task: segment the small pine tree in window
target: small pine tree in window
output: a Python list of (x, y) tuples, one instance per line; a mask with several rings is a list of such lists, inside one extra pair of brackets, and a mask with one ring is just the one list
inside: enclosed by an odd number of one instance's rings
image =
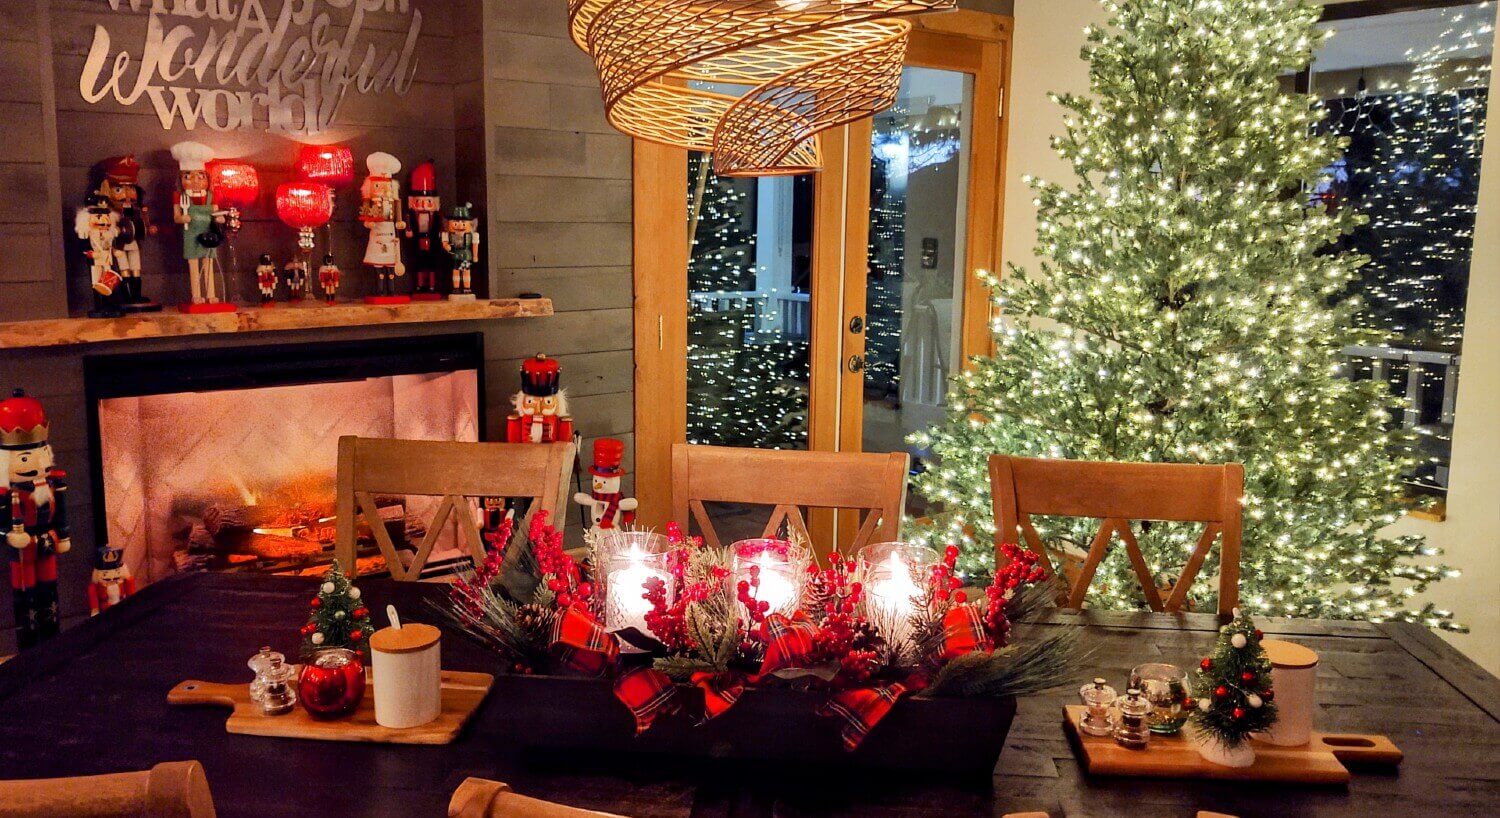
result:
[(368, 609), (361, 600), (361, 592), (343, 572), (335, 559), (319, 588), (319, 593), (310, 603), (310, 613), (307, 623), (301, 628), (303, 657), (325, 648), (340, 647), (366, 654), (372, 629)]

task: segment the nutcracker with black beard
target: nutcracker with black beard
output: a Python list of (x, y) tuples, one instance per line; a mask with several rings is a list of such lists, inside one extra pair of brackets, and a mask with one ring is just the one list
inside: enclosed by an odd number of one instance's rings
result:
[(0, 455), (7, 465), (7, 485), (0, 487), (0, 526), (4, 526), (5, 549), (10, 559), (10, 575), (19, 646), (24, 649), (58, 633), (57, 555), (68, 552), (70, 545), (66, 514), (66, 474), (54, 466), (53, 453), (48, 442), (49, 424), (41, 404), (17, 388), (12, 397), (0, 402)]

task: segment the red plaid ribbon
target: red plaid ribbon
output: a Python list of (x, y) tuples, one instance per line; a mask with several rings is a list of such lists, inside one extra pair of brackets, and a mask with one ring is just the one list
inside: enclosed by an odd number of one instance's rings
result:
[(637, 736), (649, 729), (657, 716), (675, 711), (678, 707), (675, 684), (665, 673), (648, 666), (642, 666), (626, 672), (617, 678), (613, 687), (615, 696), (630, 710), (635, 719)]
[(940, 661), (945, 662), (975, 651), (985, 651), (993, 649), (993, 644), (988, 635), (981, 616), (974, 606), (967, 604), (959, 604), (950, 608), (944, 616), (943, 623), (943, 640)]
[(766, 643), (765, 657), (758, 676), (764, 676), (786, 668), (806, 666), (811, 660), (814, 649), (814, 637), (818, 627), (800, 611), (791, 618), (778, 614), (772, 614), (765, 619), (764, 628)]
[(567, 609), (558, 616), (551, 635), (551, 651), (568, 668), (594, 676), (604, 676), (615, 667), (619, 652), (618, 641), (585, 609), (575, 606)]
[(706, 722), (720, 715), (736, 703), (745, 690), (746, 680), (742, 674), (733, 672), (719, 673), (700, 671), (690, 677), (691, 682), (703, 691), (704, 699), (704, 717), (702, 721)]
[(837, 693), (817, 710), (819, 715), (836, 717), (842, 719), (841, 735), (845, 749), (853, 752), (868, 734), (888, 713), (902, 695), (910, 691), (920, 690), (921, 682), (909, 686), (898, 681), (881, 686), (856, 688)]

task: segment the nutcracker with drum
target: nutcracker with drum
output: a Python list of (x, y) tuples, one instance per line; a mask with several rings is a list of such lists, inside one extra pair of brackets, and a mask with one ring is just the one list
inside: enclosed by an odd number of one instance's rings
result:
[(93, 295), (93, 306), (88, 313), (89, 317), (116, 317), (123, 314), (121, 303), (124, 292), (122, 278), (116, 269), (115, 248), (119, 233), (118, 218), (106, 197), (96, 194), (89, 197), (87, 205), (77, 211), (75, 219), (75, 234), (89, 244), (84, 253), (89, 262), (91, 288)]
[(436, 282), (440, 271), (444, 264), (444, 255), (438, 245), (442, 231), (440, 211), (441, 201), (436, 192), (436, 172), (434, 163), (429, 160), (421, 163), (414, 168), (409, 178), (410, 190), (407, 200), (407, 221), (404, 234), (407, 239), (413, 240), (411, 257), (415, 273), (415, 287), (411, 296), (412, 300), (421, 301), (442, 300)]
[(322, 262), (317, 272), (317, 279), (319, 287), (323, 294), (326, 305), (332, 306), (335, 302), (337, 292), (341, 278), (341, 271), (335, 262), (333, 254), (329, 253), (324, 255)]
[(594, 442), (593, 463), (589, 469), (591, 476), (591, 492), (577, 492), (574, 501), (584, 507), (591, 525), (591, 531), (618, 529), (633, 524), (638, 503), (636, 499), (623, 496), (622, 481), (625, 473), (622, 465), (624, 449), (623, 441), (611, 438), (601, 438)]
[(4, 530), (4, 549), (7, 553), (19, 645), (24, 649), (58, 633), (57, 555), (68, 552), (71, 544), (67, 525), (66, 504), (67, 485), (65, 472), (55, 467), (48, 439), (49, 423), (41, 403), (17, 388), (10, 398), (0, 401), (0, 461), (6, 464), (7, 483), (0, 486), (0, 525)]
[(217, 247), (224, 242), (224, 224), (229, 211), (216, 209), (207, 166), (213, 158), (213, 152), (208, 146), (195, 142), (183, 142), (172, 146), (171, 153), (179, 164), (179, 189), (174, 210), (174, 222), (183, 227), (183, 257), (188, 262), (192, 297), (191, 302), (180, 305), (181, 311), (191, 313), (230, 312), (235, 310), (234, 304), (225, 301), (226, 290), (217, 261)]
[(120, 305), (127, 312), (146, 312), (159, 311), (162, 305), (143, 295), (141, 241), (147, 237), (156, 235), (158, 228), (151, 222), (149, 209), (143, 200), (143, 191), (139, 184), (140, 165), (132, 154), (105, 159), (100, 165), (102, 177), (96, 193), (105, 197), (115, 215), (118, 232), (114, 247), (115, 264), (121, 279)]
[(480, 236), (477, 230), (477, 224), (472, 214), (472, 203), (467, 203), (454, 208), (442, 234), (442, 246), (453, 258), (452, 287), (448, 300), (474, 300), (475, 296), (472, 290), (471, 273), (472, 267), (477, 259), (480, 245)]
[(376, 151), (365, 159), (369, 174), (360, 188), (362, 199), (359, 218), (370, 233), (363, 262), (375, 270), (378, 278), (376, 295), (365, 296), (365, 303), (389, 305), (410, 303), (410, 296), (397, 293), (396, 279), (405, 275), (397, 231), (405, 229), (399, 185), (393, 176), (401, 170), (401, 163), (391, 154)]
[(274, 306), (277, 281), (276, 266), (269, 253), (262, 253), (259, 257), (256, 269), (256, 280), (261, 302), (261, 307), (269, 308)]
[(91, 617), (116, 605), (135, 593), (136, 585), (131, 572), (124, 562), (122, 549), (106, 545), (99, 548), (87, 592)]
[(567, 395), (560, 387), (560, 367), (557, 361), (541, 353), (521, 363), (521, 390), (512, 400), (515, 411), (507, 417), (506, 436), (507, 442), (570, 442), (574, 433), (572, 418), (568, 415)]

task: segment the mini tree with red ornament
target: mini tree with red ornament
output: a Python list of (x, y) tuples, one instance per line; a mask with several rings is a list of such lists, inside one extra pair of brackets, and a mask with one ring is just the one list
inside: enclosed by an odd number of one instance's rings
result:
[(368, 640), (373, 630), (369, 616), (369, 611), (361, 599), (361, 592), (343, 572), (336, 559), (320, 585), (318, 595), (310, 601), (310, 613), (307, 623), (301, 628), (303, 656), (307, 656), (323, 648), (340, 647), (363, 653), (368, 653)]
[(1235, 608), (1233, 621), (1221, 628), (1213, 654), (1202, 659), (1190, 686), (1197, 706), (1190, 718), (1202, 735), (1228, 748), (1236, 748), (1252, 734), (1267, 730), (1277, 717), (1271, 678), (1271, 664), (1261, 644), (1263, 633), (1256, 628), (1250, 617)]

